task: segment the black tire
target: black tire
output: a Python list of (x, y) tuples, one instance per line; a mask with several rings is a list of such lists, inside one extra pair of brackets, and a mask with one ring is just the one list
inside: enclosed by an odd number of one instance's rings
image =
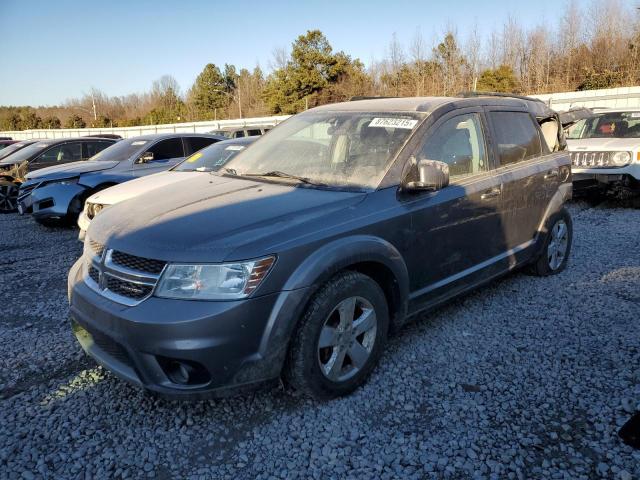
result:
[(19, 185), (13, 182), (5, 180), (0, 180), (0, 213), (12, 213), (17, 211), (17, 200), (19, 189)]
[[(539, 256), (532, 263), (529, 270), (530, 273), (537, 276), (546, 276), (558, 274), (565, 269), (570, 255), (572, 245), (573, 231), (572, 220), (570, 215), (564, 207), (563, 209), (549, 218), (546, 225), (547, 231), (543, 249)], [(550, 247), (553, 241), (553, 237), (552, 232), (561, 221), (567, 228), (566, 247), (560, 263), (554, 269), (554, 265), (550, 258)]]
[[(320, 400), (333, 398), (351, 393), (365, 382), (378, 362), (386, 342), (389, 325), (389, 316), (386, 298), (382, 289), (373, 279), (361, 273), (350, 271), (346, 271), (336, 275), (323, 286), (313, 297), (308, 306), (293, 335), (283, 376), (286, 384), (302, 394)], [(372, 318), (368, 323), (375, 324), (374, 340), (368, 337), (370, 353), (359, 369), (349, 356), (355, 341), (358, 341), (357, 350), (365, 343), (364, 337), (353, 337), (358, 334), (356, 329), (350, 330), (353, 333), (339, 332), (340, 327), (336, 327), (337, 336), (350, 337), (352, 347), (348, 348), (344, 344), (320, 348), (320, 335), (337, 314), (339, 321), (343, 316), (336, 310), (339, 305), (343, 305), (352, 300), (371, 306), (375, 315), (375, 322)], [(345, 369), (340, 368), (341, 373), (345, 370), (350, 377), (336, 381), (330, 379), (323, 369), (328, 368), (328, 362), (323, 364), (323, 355), (327, 355), (327, 349), (331, 349), (331, 356), (341, 348), (345, 349), (342, 355)], [(356, 303), (352, 317), (357, 321), (366, 316), (367, 309), (363, 309)], [(348, 339), (341, 343), (349, 343)]]

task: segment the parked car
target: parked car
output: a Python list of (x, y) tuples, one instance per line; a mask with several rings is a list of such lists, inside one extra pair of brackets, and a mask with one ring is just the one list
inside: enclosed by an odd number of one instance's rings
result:
[(92, 219), (105, 208), (157, 188), (163, 188), (167, 185), (188, 180), (205, 172), (216, 171), (257, 139), (257, 137), (244, 137), (246, 138), (232, 139), (218, 142), (195, 153), (171, 169), (107, 188), (92, 195), (85, 201), (84, 208), (78, 219), (78, 225), (80, 229), (79, 240), (84, 241), (86, 230)]
[(640, 108), (632, 109), (620, 109), (598, 110), (591, 116), (575, 123), (569, 130), (567, 138), (568, 147), (571, 153), (574, 187), (578, 192), (598, 195), (611, 193), (627, 197), (640, 195)]
[(5, 139), (0, 139), (0, 152), (7, 147), (18, 142), (17, 140)]
[(83, 207), (85, 199), (103, 189), (127, 181), (167, 169), (184, 159), (185, 156), (224, 138), (212, 135), (173, 133), (141, 136), (121, 141), (93, 157), (89, 161), (73, 163), (43, 170), (29, 174), (19, 190), (18, 206), (20, 213), (32, 213), (35, 220), (40, 222), (67, 221), (75, 222)]
[(264, 134), (268, 131), (274, 127), (268, 126), (251, 126), (253, 127), (234, 128), (214, 130), (208, 133), (214, 134), (221, 135), (227, 138), (239, 138), (255, 136), (260, 136)]
[(41, 140), (24, 147), (14, 152), (0, 161), (0, 212), (6, 213), (16, 211), (20, 186), (28, 173), (54, 165), (61, 166), (68, 163), (85, 160), (116, 142), (112, 139), (96, 138), (66, 138), (58, 139)]
[(27, 146), (42, 140), (38, 139), (34, 139), (32, 140), (25, 140), (16, 142), (11, 144), (0, 150), (0, 161), (5, 159), (10, 155)]
[(70, 316), (76, 337), (88, 354), (121, 378), (155, 392), (180, 399), (226, 394), (283, 378), (288, 386), (318, 399), (350, 393), (366, 380), (382, 354), (388, 332), (401, 326), (409, 318), (524, 265), (539, 276), (561, 273), (568, 261), (572, 238), (572, 220), (564, 205), (571, 195), (571, 168), (557, 114), (540, 102), (517, 98), (482, 96), (473, 98), (414, 98), (363, 100), (318, 107), (294, 116), (215, 172), (153, 190), (104, 210), (89, 226), (82, 256), (69, 273)]

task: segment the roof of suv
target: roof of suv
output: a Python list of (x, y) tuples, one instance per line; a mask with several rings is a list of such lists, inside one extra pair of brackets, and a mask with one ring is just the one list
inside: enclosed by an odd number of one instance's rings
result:
[(313, 108), (309, 111), (332, 111), (385, 112), (432, 112), (439, 107), (449, 103), (459, 107), (481, 105), (506, 106), (524, 106), (536, 114), (543, 111), (553, 112), (544, 103), (538, 100), (531, 98), (486, 94), (478, 94), (466, 97), (417, 97), (369, 98), (325, 105)]

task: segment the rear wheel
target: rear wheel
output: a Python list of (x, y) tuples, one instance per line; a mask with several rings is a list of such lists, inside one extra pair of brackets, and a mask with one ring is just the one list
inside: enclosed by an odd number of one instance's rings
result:
[(17, 201), (19, 189), (19, 185), (9, 181), (1, 180), (0, 183), (0, 213), (11, 213), (17, 211)]
[(568, 261), (572, 243), (572, 237), (573, 233), (571, 217), (564, 207), (561, 211), (551, 217), (547, 223), (548, 227), (548, 231), (543, 250), (541, 254), (531, 266), (531, 273), (540, 276), (546, 276), (556, 274), (564, 270)]
[(389, 319), (386, 298), (380, 286), (368, 276), (355, 272), (344, 272), (337, 275), (321, 288), (310, 303), (292, 340), (284, 376), (287, 383), (296, 390), (317, 399), (327, 399), (350, 393), (365, 381), (377, 363), (386, 341)]

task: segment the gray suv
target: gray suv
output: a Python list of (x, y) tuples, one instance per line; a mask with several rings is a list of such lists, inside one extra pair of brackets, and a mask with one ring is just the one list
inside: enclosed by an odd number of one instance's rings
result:
[(367, 99), (318, 107), (290, 118), (230, 161), (223, 170), (149, 192), (106, 209), (89, 226), (83, 254), (69, 273), (70, 316), (75, 335), (87, 353), (122, 379), (166, 396), (184, 398), (220, 395), (283, 379), (289, 387), (319, 399), (347, 394), (364, 382), (380, 358), (388, 336), (410, 318), (522, 266), (540, 277), (561, 272), (567, 264), (572, 240), (572, 221), (563, 204), (571, 197), (570, 161), (557, 115), (539, 101), (488, 95), (467, 98)]

